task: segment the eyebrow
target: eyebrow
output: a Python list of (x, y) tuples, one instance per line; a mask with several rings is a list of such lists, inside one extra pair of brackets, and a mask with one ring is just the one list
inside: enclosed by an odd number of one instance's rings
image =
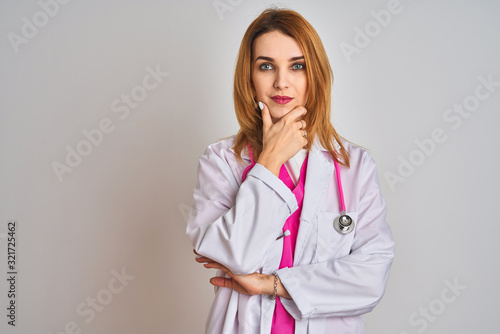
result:
[[(255, 59), (255, 62), (260, 59), (267, 61), (274, 62), (275, 60), (273, 58), (264, 56), (260, 56)], [(296, 56), (298, 57), (293, 57), (289, 59), (290, 62), (302, 59), (304, 59), (304, 56)]]

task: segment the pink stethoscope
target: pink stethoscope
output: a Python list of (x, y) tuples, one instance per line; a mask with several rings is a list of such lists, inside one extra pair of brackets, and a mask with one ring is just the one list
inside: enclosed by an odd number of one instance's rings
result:
[[(342, 185), (340, 174), (340, 168), (338, 162), (333, 158), (335, 167), (336, 175), (336, 179), (339, 193), (340, 205), (340, 216), (334, 219), (333, 223), (335, 230), (341, 234), (347, 234), (353, 231), (355, 227), (355, 222), (350, 216), (346, 214), (346, 210)], [(277, 240), (285, 236), (290, 235), (290, 231), (287, 230), (284, 234), (278, 237)], [(248, 144), (248, 148), (251, 159), (253, 163), (252, 152), (251, 154), (250, 144)], [(247, 168), (244, 173), (248, 171)]]
[(335, 219), (333, 224), (336, 231), (342, 234), (347, 234), (353, 231), (355, 227), (355, 223), (353, 219), (348, 215), (346, 213), (345, 203), (340, 174), (340, 170), (338, 162), (334, 159), (336, 175), (337, 184), (339, 193), (341, 214)]
[[(341, 234), (348, 234), (354, 230), (355, 226), (355, 222), (350, 216), (346, 214), (346, 210), (342, 185), (340, 174), (340, 170), (338, 162), (334, 159), (335, 168), (336, 174), (336, 179), (339, 193), (340, 203), (340, 211), (341, 209), (340, 215), (335, 219), (333, 223), (335, 230)], [(277, 240), (285, 236), (291, 235), (288, 229), (285, 233), (278, 237)]]

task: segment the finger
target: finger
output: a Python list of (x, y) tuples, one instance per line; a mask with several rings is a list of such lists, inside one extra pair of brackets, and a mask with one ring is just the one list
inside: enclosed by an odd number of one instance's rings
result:
[(229, 276), (231, 277), (235, 276), (230, 272), (231, 271), (219, 263), (213, 262), (215, 263), (206, 263), (202, 265), (207, 269), (218, 269), (220, 270)]
[(210, 269), (219, 269), (228, 274), (231, 276), (232, 276), (232, 274), (229, 269), (222, 265), (216, 262), (211, 262), (209, 263), (205, 263), (204, 266), (205, 268)]
[(195, 261), (196, 261), (200, 263), (207, 263), (216, 262), (210, 259), (211, 258), (203, 257), (204, 256), (196, 258), (195, 257)]
[(222, 287), (232, 287), (233, 283), (231, 278), (217, 277), (213, 277), (210, 279), (210, 283), (215, 286)]
[(261, 111), (263, 123), (263, 132), (266, 133), (270, 128), (273, 125), (269, 110), (266, 104), (262, 102), (259, 103), (261, 103), (263, 107)]
[(303, 120), (300, 120), (296, 122), (297, 126), (297, 130), (302, 130), (303, 132), (306, 128), (307, 123)]
[(230, 277), (232, 278), (238, 275), (233, 274), (228, 268), (224, 266), (219, 263), (215, 262), (212, 263), (210, 263), (204, 264), (205, 268), (210, 269), (219, 269), (225, 273)]
[(307, 109), (305, 107), (301, 106), (297, 106), (289, 112), (284, 116), (283, 115), (282, 120), (287, 121), (297, 121), (307, 113)]

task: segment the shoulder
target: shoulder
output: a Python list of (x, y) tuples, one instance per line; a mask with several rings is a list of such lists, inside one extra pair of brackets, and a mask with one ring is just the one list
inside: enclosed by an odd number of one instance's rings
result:
[(373, 160), (373, 159), (368, 149), (344, 139), (342, 139), (342, 142), (349, 154), (351, 159), (351, 164), (354, 163), (356, 164), (361, 163), (361, 164), (365, 163), (369, 160)]
[(232, 148), (236, 140), (236, 134), (228, 137), (220, 139), (216, 142), (209, 145), (204, 152), (203, 156), (209, 157), (213, 157), (213, 158), (217, 157), (223, 160), (235, 160), (235, 154)]
[(375, 182), (378, 187), (379, 182), (378, 180), (377, 165), (375, 160), (368, 149), (345, 140), (343, 142), (350, 155), (350, 167), (348, 173), (356, 176), (360, 180), (361, 184)]
[(199, 159), (200, 171), (204, 171), (213, 178), (218, 174), (222, 174), (227, 179), (234, 179), (238, 185), (241, 181), (241, 176), (244, 170), (250, 161), (247, 157), (246, 151), (241, 153), (246, 163), (243, 163), (236, 158), (236, 154), (232, 148), (236, 140), (236, 134), (219, 140), (209, 145)]
[(377, 169), (376, 163), (368, 149), (342, 138), (341, 140), (343, 145), (349, 154), (350, 168), (345, 168), (347, 174), (357, 175), (359, 177), (364, 174), (368, 173), (370, 174)]

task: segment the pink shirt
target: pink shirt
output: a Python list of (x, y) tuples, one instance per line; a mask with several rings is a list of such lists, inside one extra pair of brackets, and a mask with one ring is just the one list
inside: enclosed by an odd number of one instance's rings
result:
[[(300, 218), (304, 194), (304, 188), (308, 157), (306, 156), (301, 168), (298, 183), (295, 185), (285, 165), (281, 166), (279, 177), (283, 182), (293, 193), (297, 199), (298, 208), (286, 221), (283, 227), (283, 232), (289, 229), (290, 235), (283, 237), (283, 249), (281, 261), (279, 269), (287, 267), (293, 267), (294, 253), (300, 222)], [(293, 334), (295, 329), (295, 320), (286, 310), (281, 303), (279, 295), (276, 298), (276, 306), (274, 311), (271, 330), (271, 334)], [(251, 164), (243, 171), (242, 180), (244, 181), (249, 171), (255, 164), (252, 154), (249, 148), (249, 153), (251, 160)]]

